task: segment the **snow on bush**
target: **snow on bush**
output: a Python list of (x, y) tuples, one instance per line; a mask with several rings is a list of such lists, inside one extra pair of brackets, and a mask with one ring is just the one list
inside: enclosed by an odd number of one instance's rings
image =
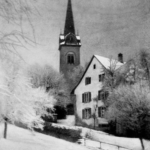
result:
[(17, 121), (27, 125), (28, 128), (43, 128), (43, 121), (40, 116), (47, 115), (48, 115), (47, 110), (47, 108), (52, 109), (53, 109), (53, 105), (55, 102), (54, 98), (46, 93), (44, 89), (38, 88), (33, 88), (29, 78), (26, 72), (24, 67), (20, 64), (12, 59), (11, 58), (11, 57), (7, 59), (0, 59), (0, 98), (1, 96), (0, 103), (0, 120), (4, 122), (7, 117), (7, 120), (13, 122)]

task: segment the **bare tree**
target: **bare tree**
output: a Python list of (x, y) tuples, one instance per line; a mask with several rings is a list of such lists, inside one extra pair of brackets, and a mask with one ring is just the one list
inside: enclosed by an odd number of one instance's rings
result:
[[(0, 47), (1, 51), (4, 51), (10, 53), (16, 54), (18, 55), (16, 48), (25, 47), (26, 44), (30, 44), (32, 45), (36, 43), (35, 36), (35, 31), (32, 20), (32, 15), (36, 15), (35, 16), (39, 14), (35, 1), (31, 0), (4, 0), (0, 2), (0, 21), (4, 23), (2, 24), (5, 24), (5, 29), (7, 30), (1, 30), (0, 33)], [(28, 33), (27, 31), (26, 29), (28, 29)]]
[[(124, 72), (122, 72), (121, 67), (123, 67), (123, 64), (122, 64), (117, 61), (112, 59), (110, 59), (110, 64), (108, 68), (104, 67), (103, 68), (104, 74), (105, 74), (103, 83), (103, 87), (104, 91), (108, 92), (109, 93), (113, 92), (113, 90), (121, 84), (125, 84), (127, 83), (126, 78), (126, 71)], [(118, 62), (119, 64), (118, 66)]]
[[(36, 9), (37, 4), (35, 0), (2, 0), (0, 3), (0, 20), (6, 28), (0, 31), (0, 60), (1, 64), (6, 64), (0, 67), (1, 72), (1, 76), (0, 80), (1, 80), (0, 90), (1, 98), (0, 102), (1, 102), (0, 116), (5, 123), (5, 129), (4, 136), (6, 139), (7, 126), (7, 122), (10, 121), (12, 122), (16, 120), (26, 123), (29, 122), (28, 127), (41, 127), (40, 123), (42, 123), (39, 117), (45, 112), (46, 113), (45, 109), (48, 104), (47, 99), (49, 99), (47, 95), (44, 90), (38, 88), (33, 88), (30, 83), (28, 77), (24, 76), (24, 74), (20, 72), (20, 66), (18, 62), (15, 62), (21, 58), (20, 54), (18, 53), (18, 49), (25, 48), (27, 44), (32, 45), (36, 44), (35, 31), (32, 21), (32, 17), (39, 14), (37, 7)], [(28, 118), (30, 120), (25, 120)]]
[(93, 98), (94, 107), (94, 111), (92, 115), (92, 116), (94, 120), (94, 130), (96, 126), (97, 113), (98, 107), (98, 96), (94, 97), (96, 98)]
[(136, 82), (141, 82), (146, 81), (148, 84), (150, 88), (150, 54), (148, 50), (144, 49), (142, 49), (138, 54), (136, 58), (135, 57), (134, 62), (136, 66), (136, 73), (135, 71), (136, 75)]

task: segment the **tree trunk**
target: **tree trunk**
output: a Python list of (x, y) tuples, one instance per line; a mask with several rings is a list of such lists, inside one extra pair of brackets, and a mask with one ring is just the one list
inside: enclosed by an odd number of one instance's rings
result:
[(94, 128), (95, 130), (95, 126), (96, 122), (95, 124), (96, 118), (94, 118)]
[(143, 144), (143, 140), (140, 136), (141, 147), (142, 145), (142, 150), (145, 150), (144, 143)]
[(6, 140), (7, 136), (7, 120), (9, 119), (5, 118), (4, 127), (4, 137)]

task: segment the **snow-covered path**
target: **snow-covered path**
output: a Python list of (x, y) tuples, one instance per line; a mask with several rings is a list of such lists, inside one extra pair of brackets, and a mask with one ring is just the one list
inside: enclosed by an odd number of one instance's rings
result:
[(56, 137), (47, 136), (36, 132), (34, 136), (33, 133), (25, 129), (20, 128), (12, 125), (8, 125), (8, 136), (7, 140), (6, 140), (2, 138), (3, 132), (3, 125), (1, 125), (0, 128), (0, 150), (89, 150), (89, 149), (83, 146), (78, 145), (70, 142), (55, 138)]

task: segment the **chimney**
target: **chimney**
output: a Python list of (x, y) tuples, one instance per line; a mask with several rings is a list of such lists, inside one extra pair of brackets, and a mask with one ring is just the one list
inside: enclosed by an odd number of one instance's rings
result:
[(124, 54), (120, 53), (118, 55), (118, 60), (119, 62), (123, 63), (123, 55)]

